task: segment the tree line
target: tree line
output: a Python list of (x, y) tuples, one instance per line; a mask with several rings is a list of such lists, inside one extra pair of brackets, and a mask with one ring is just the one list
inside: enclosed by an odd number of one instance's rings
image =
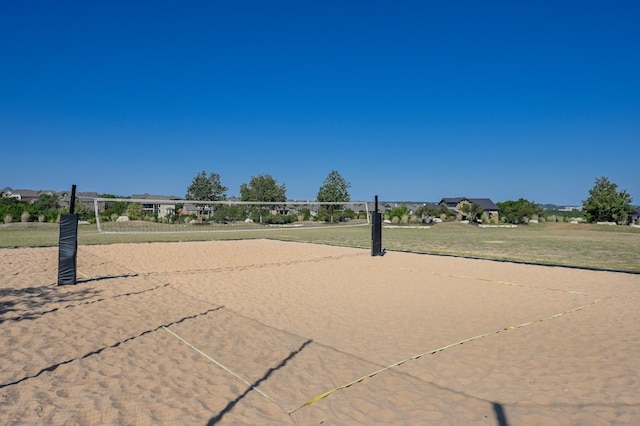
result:
[[(256, 176), (252, 176), (248, 183), (242, 183), (240, 187), (240, 201), (250, 202), (273, 203), (272, 208), (287, 201), (285, 185), (279, 183), (269, 174), (261, 174)], [(223, 201), (227, 199), (228, 188), (221, 183), (220, 175), (212, 172), (201, 171), (193, 179), (187, 189), (185, 198), (189, 200), (208, 201)], [(316, 197), (316, 201), (330, 203), (345, 203), (351, 201), (349, 190), (351, 185), (338, 171), (332, 170), (319, 187)], [(336, 214), (342, 209), (339, 204), (320, 205), (316, 216), (318, 220), (333, 222), (345, 218)], [(279, 217), (275, 220), (286, 221), (286, 218)], [(218, 209), (219, 213), (225, 209)], [(261, 222), (264, 217), (260, 216)]]
[[(626, 190), (618, 190), (618, 186), (606, 177), (596, 178), (594, 186), (589, 190), (589, 196), (583, 201), (581, 214), (587, 222), (613, 222), (626, 225), (633, 210), (632, 198)], [(4, 223), (19, 222), (57, 222), (61, 213), (69, 212), (67, 207), (60, 208), (58, 196), (43, 194), (35, 202), (29, 202), (10, 197), (0, 197), (0, 220)], [(247, 182), (240, 185), (240, 201), (248, 201), (281, 203), (286, 201), (286, 187), (268, 174), (254, 176)], [(186, 190), (186, 200), (226, 201), (228, 188), (223, 185), (219, 174), (202, 171), (195, 176)], [(534, 202), (521, 198), (496, 203), (499, 209), (500, 222), (509, 223), (525, 223), (530, 219), (543, 216), (544, 208)], [(350, 201), (349, 189), (351, 185), (338, 171), (332, 170), (319, 187), (315, 201), (338, 203)], [(423, 206), (411, 215), (406, 206), (400, 206), (386, 213), (386, 217), (398, 221), (407, 221), (410, 216), (417, 218), (424, 217), (451, 218), (452, 212), (444, 206)], [(480, 206), (470, 203), (462, 207), (462, 214), (470, 221), (487, 221)], [(332, 221), (341, 219), (335, 216), (340, 209), (340, 205), (324, 205), (319, 209), (318, 216), (320, 220)], [(116, 216), (125, 212), (127, 208), (126, 203), (106, 203), (105, 216)], [(92, 212), (77, 199), (76, 212), (82, 220), (92, 219)], [(105, 198), (116, 198), (111, 194), (103, 194)]]

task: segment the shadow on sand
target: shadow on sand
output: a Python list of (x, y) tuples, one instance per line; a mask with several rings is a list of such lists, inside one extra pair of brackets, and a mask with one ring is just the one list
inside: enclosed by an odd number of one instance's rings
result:
[(283, 367), (309, 344), (312, 343), (312, 340), (306, 340), (297, 350), (293, 351), (276, 366), (267, 370), (264, 376), (259, 379), (251, 385), (240, 395), (234, 400), (229, 402), (225, 408), (216, 416), (211, 418), (207, 423), (207, 426), (214, 425), (222, 419), (224, 415), (231, 411), (236, 404), (240, 401), (252, 390), (256, 388), (261, 383), (268, 379), (274, 372)]
[[(94, 297), (101, 292), (98, 290), (79, 287), (70, 292), (66, 287), (64, 292), (55, 284), (16, 289), (12, 288), (0, 288), (0, 323), (11, 320), (15, 321), (20, 320), (28, 320), (37, 318), (47, 313), (56, 311), (66, 304), (81, 302)], [(50, 304), (61, 305), (50, 309), (46, 309)]]
[(123, 344), (164, 328), (167, 328), (173, 325), (179, 324), (187, 320), (196, 318), (223, 309), (225, 306), (219, 306), (193, 315), (187, 316), (175, 321), (165, 324), (160, 325), (155, 328), (143, 331), (138, 334), (116, 342), (111, 345), (107, 345), (78, 357), (68, 359), (51, 365), (30, 376), (27, 376), (9, 383), (0, 384), (0, 389), (20, 383), (37, 377), (46, 372), (52, 372), (61, 366), (79, 360), (88, 358), (94, 355), (97, 355), (110, 348), (116, 348)]

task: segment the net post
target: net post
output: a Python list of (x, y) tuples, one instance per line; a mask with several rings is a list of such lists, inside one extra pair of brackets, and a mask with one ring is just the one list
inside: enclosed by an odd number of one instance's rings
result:
[(375, 197), (373, 219), (372, 226), (372, 237), (371, 256), (384, 256), (384, 251), (382, 248), (382, 215), (378, 209), (378, 196), (376, 195)]
[(58, 285), (76, 284), (77, 248), (78, 215), (74, 213), (75, 205), (76, 186), (75, 183), (72, 187), (70, 206), (70, 214), (61, 214), (60, 221), (59, 246), (58, 275)]
[(98, 199), (96, 198), (94, 198), (94, 211), (97, 227), (97, 229), (98, 233), (102, 233), (102, 230), (100, 221), (99, 208)]

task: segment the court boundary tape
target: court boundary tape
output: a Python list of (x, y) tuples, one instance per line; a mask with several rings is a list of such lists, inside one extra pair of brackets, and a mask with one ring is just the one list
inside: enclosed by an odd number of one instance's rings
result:
[(463, 275), (450, 274), (440, 273), (432, 273), (435, 275), (440, 276), (444, 276), (454, 278), (458, 278), (476, 280), (480, 281), (496, 283), (504, 285), (537, 289), (551, 291), (555, 291), (570, 294), (582, 295), (587, 296), (592, 296), (592, 294), (573, 290), (569, 290), (557, 288), (545, 287), (540, 287), (535, 285), (518, 283), (506, 281), (496, 280), (485, 278)]
[[(245, 379), (204, 352), (162, 324), (162, 328), (177, 339), (205, 358), (244, 383), (251, 389), (254, 390), (266, 399), (273, 403), (290, 416), (299, 410), (305, 407), (313, 404), (336, 392), (347, 388), (379, 374), (397, 367), (409, 361), (415, 360), (427, 355), (432, 355), (462, 344), (466, 343), (496, 334), (525, 327), (536, 323), (554, 319), (575, 312), (579, 311), (609, 298), (609, 296), (596, 299), (584, 305), (561, 312), (544, 318), (531, 321), (514, 326), (510, 326), (465, 339), (436, 349), (417, 354), (377, 370), (352, 381), (329, 390), (312, 398), (303, 404), (292, 410), (288, 410), (279, 403), (272, 397), (262, 391)], [(539, 288), (535, 286), (527, 285), (468, 276), (445, 274), (435, 274), (446, 276), (478, 280), (490, 282), (496, 282), (505, 285)], [(591, 295), (588, 293), (583, 293), (558, 289), (547, 288), (546, 290), (551, 290), (584, 295)], [(145, 312), (140, 310), (137, 306), (133, 305), (134, 309), (144, 316), (153, 321), (156, 321)], [(110, 263), (129, 270), (130, 269), (114, 262), (110, 261)], [(144, 274), (153, 281), (155, 281), (154, 276), (150, 274)], [(178, 288), (172, 286), (173, 289), (182, 293)]]
[(250, 389), (254, 390), (262, 396), (268, 400), (272, 402), (282, 409), (285, 413), (289, 414), (291, 410), (288, 410), (282, 406), (273, 398), (258, 388), (238, 374), (210, 356), (206, 353), (167, 327), (163, 325), (162, 328), (169, 333), (182, 342), (188, 346), (193, 350), (217, 366), (241, 381), (247, 385)]
[(409, 361), (415, 360), (427, 355), (433, 355), (456, 346), (486, 337), (492, 335), (529, 326), (533, 324), (553, 319), (572, 313), (576, 312), (596, 304), (608, 298), (609, 296), (596, 299), (584, 305), (561, 312), (550, 316), (516, 325), (506, 327), (472, 337), (432, 350), (421, 353), (402, 360), (382, 368), (352, 381), (329, 390), (312, 398), (303, 404), (293, 410), (287, 411), (289, 415), (307, 406), (309, 406), (340, 390), (342, 390), (388, 370), (395, 368)]
[[(273, 403), (285, 413), (289, 415), (293, 412), (284, 407), (276, 400), (258, 388), (247, 380), (206, 353), (170, 329), (166, 325), (160, 324), (160, 327), (203, 357), (242, 382), (247, 385), (250, 389), (255, 391), (269, 401)], [(136, 305), (128, 301), (126, 301), (132, 308), (144, 317), (154, 322), (159, 323), (156, 319), (151, 317), (147, 312), (141, 309)], [(178, 288), (169, 283), (168, 285), (175, 291), (196, 300), (200, 300), (193, 296), (183, 292)], [(114, 265), (129, 271), (134, 272), (129, 268), (112, 261), (107, 261)], [(158, 280), (152, 275), (142, 275), (157, 284), (158, 284)], [(100, 258), (100, 257), (94, 254), (95, 257)]]

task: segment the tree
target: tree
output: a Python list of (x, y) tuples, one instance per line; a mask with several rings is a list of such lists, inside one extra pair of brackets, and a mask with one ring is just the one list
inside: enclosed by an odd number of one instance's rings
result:
[(477, 218), (481, 216), (484, 210), (479, 204), (473, 203), (466, 203), (460, 208), (465, 215), (466, 219), (471, 222), (475, 222)]
[(527, 223), (526, 219), (530, 218), (535, 215), (539, 215), (543, 213), (543, 208), (539, 205), (522, 198), (517, 201), (509, 201), (496, 203), (499, 208), (499, 214), (501, 219), (508, 223), (512, 223), (516, 224), (523, 223)]
[[(127, 209), (127, 203), (122, 201), (114, 202), (109, 201), (105, 203), (104, 211), (101, 215), (101, 218), (109, 220), (114, 220), (118, 217), (124, 215)], [(112, 194), (102, 194), (101, 197), (106, 198), (119, 198)]]
[[(95, 213), (90, 209), (76, 196), (74, 206), (74, 214), (78, 215), (79, 220), (86, 220), (90, 218)], [(68, 214), (70, 211), (70, 205), (63, 208), (57, 213), (64, 214)], [(56, 214), (56, 218), (59, 216)]]
[(31, 203), (28, 207), (28, 209), (32, 217), (36, 218), (40, 221), (45, 220), (48, 222), (55, 222), (59, 214), (58, 201), (58, 197), (48, 194), (41, 194), (38, 199)]
[(395, 217), (399, 218), (397, 220), (398, 223), (402, 218), (403, 216), (408, 215), (409, 211), (407, 206), (405, 205), (400, 205), (402, 206), (394, 207), (388, 214), (388, 218), (393, 221), (393, 218)]
[(25, 202), (12, 197), (0, 197), (0, 219), (5, 223), (11, 223), (13, 219), (21, 217), (22, 212), (28, 209), (28, 203)]
[(626, 190), (617, 191), (617, 185), (609, 181), (607, 177), (596, 178), (594, 187), (589, 192), (590, 196), (583, 203), (583, 209), (589, 222), (614, 222), (622, 224), (626, 224), (630, 215), (633, 210), (631, 197)]
[(240, 195), (242, 201), (273, 202), (286, 202), (286, 190), (284, 184), (278, 185), (277, 181), (270, 175), (266, 174), (260, 174), (262, 175), (252, 177), (249, 183), (243, 183), (240, 188)]
[(431, 222), (433, 218), (439, 218), (445, 220), (446, 218), (451, 216), (452, 212), (444, 204), (434, 205), (429, 205), (425, 204), (416, 210), (414, 214), (417, 217), (421, 218), (423, 222), (427, 223)]
[(262, 223), (265, 215), (270, 216), (269, 210), (277, 210), (277, 202), (286, 202), (286, 190), (284, 184), (278, 185), (277, 181), (271, 175), (265, 174), (251, 177), (250, 183), (243, 183), (240, 188), (241, 201), (274, 202), (268, 208), (262, 207), (253, 207), (249, 209), (253, 220)]
[(142, 203), (133, 202), (128, 204), (127, 209), (127, 215), (130, 220), (138, 220), (142, 219), (143, 214), (142, 207)]
[(190, 200), (219, 201), (226, 199), (226, 191), (229, 189), (221, 184), (220, 176), (215, 173), (211, 173), (207, 176), (206, 172), (202, 171), (197, 175), (194, 178), (190, 186), (187, 188), (186, 199)]
[[(332, 202), (337, 203), (350, 201), (349, 189), (351, 185), (337, 171), (333, 170), (329, 174), (319, 189), (317, 196), (317, 201), (322, 202)], [(322, 205), (319, 210), (319, 218), (333, 222), (335, 212), (342, 210), (342, 205), (331, 204), (329, 205)]]

